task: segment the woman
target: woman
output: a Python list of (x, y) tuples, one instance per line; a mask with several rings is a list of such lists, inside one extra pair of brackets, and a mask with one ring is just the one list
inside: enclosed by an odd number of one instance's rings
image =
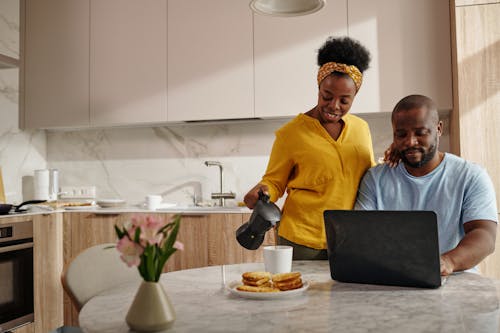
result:
[(268, 193), (273, 203), (287, 191), (287, 196), (282, 211), (282, 216), (278, 231), (278, 244), (294, 246), (294, 260), (319, 259), (327, 259), (323, 214), (324, 209), (353, 209), (359, 182), (367, 169), (375, 164), (371, 138), (368, 124), (358, 117), (348, 113), (362, 82), (362, 74), (368, 67), (370, 59), (369, 53), (358, 41), (347, 38), (329, 38), (318, 52), (318, 65), (320, 66), (317, 77), (319, 91), (317, 105), (304, 114), (300, 114), (277, 131), (266, 172), (261, 181), (245, 195), (244, 200), (248, 208), (253, 209), (258, 199), (259, 190)]

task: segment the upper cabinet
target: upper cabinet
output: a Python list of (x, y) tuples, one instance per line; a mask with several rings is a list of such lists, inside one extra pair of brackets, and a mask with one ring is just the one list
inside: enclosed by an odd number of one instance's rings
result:
[(254, 117), (253, 82), (253, 68), (252, 15), (247, 0), (168, 0), (168, 121), (175, 121), (244, 118)]
[(320, 11), (310, 15), (294, 17), (273, 17), (255, 14), (254, 19), (255, 92), (255, 117), (264, 117), (288, 116), (306, 112), (316, 105), (318, 92), (316, 77), (318, 68), (317, 63), (317, 51), (329, 36), (347, 36), (347, 3), (343, 0), (329, 0), (326, 6)]
[(167, 94), (167, 2), (163, 0), (92, 0), (90, 16), (90, 126), (100, 126), (162, 122), (167, 120), (166, 102)]
[(166, 121), (166, 27), (167, 5), (166, 0), (149, 0), (145, 1), (129, 0), (49, 0), (43, 1), (26, 0), (25, 84), (25, 128), (79, 127), (150, 123)]
[(315, 106), (317, 101), (317, 51), (329, 36), (351, 36), (366, 46), (372, 54), (371, 66), (365, 73), (364, 82), (352, 108), (352, 113), (389, 112), (400, 98), (409, 94), (425, 94), (435, 99), (440, 109), (452, 109), (451, 57), (448, 1), (444, 0), (329, 0), (327, 6), (317, 13), (296, 17), (270, 17), (251, 13), (248, 0), (48, 0), (42, 1), (26, 0), (25, 16), (24, 81), (24, 128), (87, 127), (162, 123), (166, 122), (294, 116)]
[(365, 72), (364, 82), (353, 106), (353, 112), (390, 112), (399, 100), (408, 94), (421, 94), (429, 96), (435, 100), (440, 110), (452, 110), (452, 87), (449, 0), (386, 0), (380, 1), (348, 0), (349, 36), (357, 39), (368, 48), (372, 56), (370, 68)]
[(25, 29), (24, 62), (24, 128), (88, 126), (89, 120), (89, 1), (75, 0), (52, 0), (40, 1), (26, 0), (25, 11)]

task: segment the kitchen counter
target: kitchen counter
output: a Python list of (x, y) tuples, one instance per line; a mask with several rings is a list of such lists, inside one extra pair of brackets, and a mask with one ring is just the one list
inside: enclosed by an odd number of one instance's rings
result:
[[(251, 300), (232, 295), (223, 286), (221, 270), (224, 266), (226, 281), (241, 280), (241, 273), (246, 271), (263, 270), (263, 263), (216, 266), (174, 272), (163, 274), (161, 281), (176, 311), (177, 319), (168, 332), (352, 332), (499, 332), (499, 318), (500, 280), (489, 279), (473, 273), (461, 273), (450, 276), (445, 285), (437, 289), (427, 289), (342, 283), (331, 280), (328, 261), (303, 261), (293, 263), (293, 270), (302, 272), (303, 278), (311, 283), (309, 289), (303, 294), (293, 298), (278, 300)], [(85, 332), (129, 332), (124, 319), (138, 287), (136, 283), (121, 286), (93, 298), (81, 310), (79, 318), (81, 326)]]
[(73, 206), (75, 207), (56, 209), (34, 208), (27, 212), (14, 214), (0, 215), (0, 218), (29, 216), (42, 214), (61, 213), (79, 213), (86, 212), (98, 214), (110, 214), (133, 213), (141, 214), (156, 213), (166, 213), (190, 215), (213, 214), (231, 214), (252, 213), (252, 211), (246, 207), (221, 207), (217, 206), (213, 207), (176, 207), (153, 210), (130, 206), (111, 208), (103, 208), (96, 206), (79, 206), (81, 207)]

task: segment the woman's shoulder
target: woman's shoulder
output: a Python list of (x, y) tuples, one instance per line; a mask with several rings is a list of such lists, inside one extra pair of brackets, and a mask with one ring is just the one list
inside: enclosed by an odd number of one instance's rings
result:
[(296, 116), (292, 119), (279, 128), (276, 132), (277, 133), (286, 133), (290, 131), (298, 131), (296, 130), (314, 121), (316, 121), (312, 117), (305, 115), (307, 114), (300, 113), (300, 114)]
[(344, 116), (344, 121), (349, 123), (355, 126), (359, 126), (368, 128), (369, 127), (368, 122), (358, 116), (349, 113)]

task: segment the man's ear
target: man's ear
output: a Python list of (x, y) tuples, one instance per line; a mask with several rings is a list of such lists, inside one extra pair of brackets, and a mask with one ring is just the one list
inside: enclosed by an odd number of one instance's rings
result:
[(442, 136), (443, 130), (443, 122), (441, 121), (439, 121), (437, 125), (437, 134), (439, 137)]

